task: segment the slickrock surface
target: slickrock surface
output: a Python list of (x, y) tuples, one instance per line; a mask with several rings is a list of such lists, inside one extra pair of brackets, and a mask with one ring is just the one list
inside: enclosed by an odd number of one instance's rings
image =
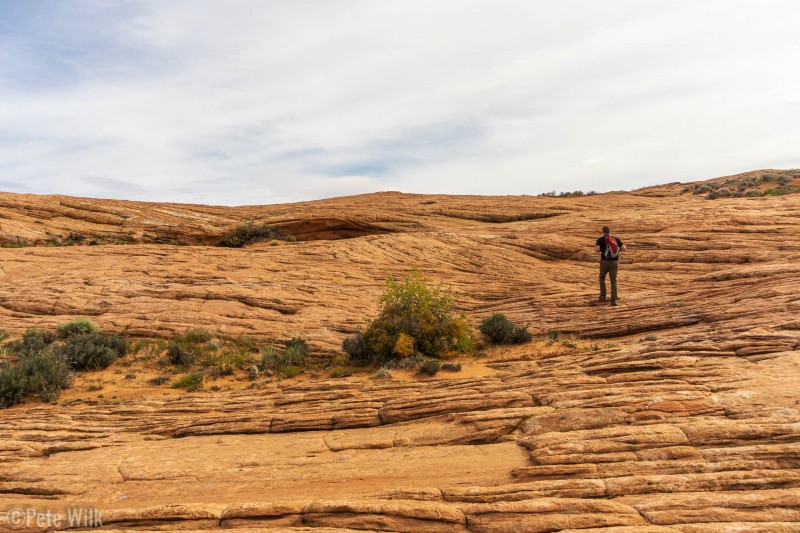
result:
[[(130, 244), (0, 249), (0, 311), (5, 329), (13, 333), (86, 315), (105, 329), (146, 337), (164, 337), (199, 325), (223, 335), (247, 334), (274, 341), (302, 334), (321, 357), (339, 352), (342, 339), (374, 312), (386, 273), (402, 274), (415, 266), (454, 289), (461, 309), (474, 321), (499, 311), (542, 332), (552, 328), (577, 336), (576, 347), (542, 340), (513, 348), (491, 348), (481, 362), (492, 370), (483, 376), (449, 374), (430, 379), (376, 379), (365, 373), (344, 379), (277, 380), (261, 388), (177, 394), (151, 393), (93, 404), (27, 404), (0, 411), (0, 509), (91, 507), (101, 510), (103, 527), (115, 530), (232, 528), (285, 531), (663, 532), (800, 531), (800, 195), (709, 200), (672, 185), (625, 193), (568, 198), (423, 196), (386, 193), (291, 205), (233, 208), (156, 204), (0, 194), (0, 229), (8, 243), (17, 235), (32, 243), (47, 231), (128, 240)], [(629, 247), (620, 269), (620, 307), (597, 305), (595, 239), (607, 222)], [(234, 249), (212, 247), (224, 230), (250, 219), (284, 224), (301, 242)], [(161, 237), (192, 246), (163, 244)]]

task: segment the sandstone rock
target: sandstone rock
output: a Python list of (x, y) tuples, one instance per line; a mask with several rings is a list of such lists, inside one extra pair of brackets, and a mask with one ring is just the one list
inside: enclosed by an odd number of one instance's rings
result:
[[(710, 200), (667, 186), (634, 192), (574, 198), (427, 196), (386, 193), (287, 205), (232, 208), (0, 194), (0, 238), (42, 244), (53, 234), (82, 233), (109, 245), (0, 249), (0, 318), (13, 336), (32, 326), (49, 327), (75, 317), (89, 317), (104, 329), (147, 338), (166, 338), (192, 327), (206, 327), (219, 337), (245, 335), (275, 344), (300, 334), (308, 340), (316, 363), (341, 354), (341, 340), (375, 314), (386, 272), (401, 276), (414, 265), (453, 290), (457, 307), (474, 322), (499, 311), (543, 335), (522, 346), (488, 348), (474, 364), (479, 371), (421, 379), (393, 370), (393, 379), (373, 380), (368, 372), (343, 380), (310, 377), (272, 382), (231, 381), (231, 391), (180, 393), (158, 389), (129, 389), (117, 398), (90, 397), (81, 390), (68, 391), (61, 405), (27, 404), (0, 411), (0, 510), (29, 506), (48, 510), (87, 505), (101, 510), (105, 528), (144, 530), (234, 528), (255, 531), (534, 531), (653, 532), (799, 531), (800, 340), (797, 260), (800, 256), (800, 196)], [(609, 219), (629, 245), (620, 270), (621, 303), (616, 309), (596, 304), (595, 233)], [(283, 226), (303, 242), (228, 249), (214, 247), (224, 232), (250, 219)], [(755, 236), (763, 246), (742, 250), (742, 236)], [(560, 330), (558, 340), (549, 341), (547, 330)], [(541, 234), (556, 236), (543, 246)]]

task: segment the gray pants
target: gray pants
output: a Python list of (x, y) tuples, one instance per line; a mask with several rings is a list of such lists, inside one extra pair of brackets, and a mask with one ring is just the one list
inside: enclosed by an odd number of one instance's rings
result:
[(617, 275), (619, 264), (618, 260), (600, 260), (600, 273), (599, 277), (600, 287), (600, 296), (604, 298), (606, 297), (606, 284), (605, 279), (607, 274), (609, 275), (611, 284), (611, 300), (617, 300)]

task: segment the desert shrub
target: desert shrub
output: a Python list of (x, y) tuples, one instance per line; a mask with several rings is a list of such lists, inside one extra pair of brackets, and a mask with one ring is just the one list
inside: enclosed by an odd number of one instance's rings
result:
[(259, 351), (259, 347), (256, 341), (252, 337), (248, 336), (238, 336), (234, 341), (234, 343), (239, 350), (243, 352), (250, 353), (256, 353)]
[(363, 333), (361, 330), (357, 330), (353, 335), (344, 339), (343, 344), (343, 349), (348, 355), (351, 362), (358, 364), (367, 364), (371, 362), (372, 357), (364, 342)]
[(438, 373), (441, 367), (441, 362), (437, 359), (431, 358), (427, 358), (424, 363), (420, 366), (419, 371), (420, 373), (432, 376)]
[(728, 188), (725, 187), (717, 189), (708, 196), (709, 199), (728, 198), (733, 196), (733, 192)]
[[(418, 352), (435, 357), (441, 357), (471, 351), (474, 346), (469, 326), (464, 316), (458, 316), (454, 314), (452, 294), (436, 288), (431, 288), (419, 270), (415, 269), (400, 282), (389, 276), (381, 299), (382, 310), (377, 318), (368, 322), (367, 327), (361, 336), (362, 347), (361, 360), (382, 362), (403, 357)], [(355, 339), (350, 344), (357, 347), (359, 342)]]
[(294, 366), (302, 368), (306, 367), (306, 354), (300, 345), (294, 344), (283, 350), (270, 345), (266, 347), (262, 350), (262, 358), (259, 367), (261, 371), (269, 369), (276, 371), (282, 371), (289, 366)]
[(186, 331), (186, 332), (182, 337), (183, 340), (188, 343), (197, 344), (208, 342), (212, 340), (213, 336), (209, 331), (203, 328), (194, 328)]
[(8, 340), (9, 335), (5, 330), (0, 329), (0, 343), (4, 342), (7, 338)]
[(148, 380), (148, 384), (158, 386), (162, 385), (170, 381), (170, 377), (162, 375), (163, 376), (157, 376)]
[(220, 353), (208, 355), (202, 364), (209, 368), (213, 375), (220, 376), (226, 376), (231, 375), (237, 370), (243, 369), (248, 364), (248, 360), (243, 354), (238, 352), (225, 351)]
[(77, 333), (69, 336), (64, 343), (56, 347), (54, 352), (64, 357), (70, 367), (76, 370), (97, 370), (106, 368), (127, 352), (127, 341), (120, 335), (104, 333)]
[(199, 390), (203, 383), (203, 374), (198, 372), (194, 372), (181, 377), (172, 384), (172, 388), (177, 388), (184, 389), (188, 392), (193, 392)]
[(281, 370), (281, 374), (286, 378), (290, 378), (302, 374), (304, 370), (300, 367), (295, 365), (289, 365)]
[(640, 342), (650, 342), (658, 340), (656, 335), (649, 335), (640, 339)]
[(40, 352), (24, 356), (16, 365), (8, 365), (0, 370), (0, 407), (5, 408), (20, 403), (30, 396), (35, 396), (46, 402), (54, 401), (58, 396), (61, 390), (67, 388), (71, 385), (72, 375), (71, 369), (63, 357), (57, 354)]
[(85, 234), (77, 233), (70, 233), (67, 237), (63, 243), (63, 245), (76, 245), (82, 243), (86, 238)]
[(395, 360), (387, 361), (384, 366), (387, 368), (412, 369), (418, 369), (428, 358), (421, 354), (416, 354), (411, 356)]
[(569, 340), (565, 340), (561, 342), (563, 346), (569, 348), (577, 348), (577, 344), (573, 341)]
[(46, 402), (54, 401), (59, 395), (60, 391), (70, 387), (73, 373), (64, 359), (55, 354), (43, 353), (27, 358), (20, 363), (23, 373), (28, 376), (32, 394)]
[(284, 351), (284, 355), (286, 360), (288, 364), (305, 368), (307, 361), (306, 362), (307, 351), (302, 346), (298, 345), (292, 345), (287, 347)]
[(376, 372), (375, 377), (378, 379), (390, 379), (393, 377), (391, 372), (389, 368), (388, 368), (384, 366), (379, 368)]
[(704, 194), (712, 192), (712, 187), (707, 184), (702, 184), (704, 185), (699, 185), (695, 186), (693, 193), (696, 194)]
[(262, 349), (261, 353), (262, 357), (260, 362), (258, 366), (261, 371), (272, 369), (274, 370), (278, 362), (278, 358), (281, 354), (281, 350), (272, 345), (268, 345)]
[(351, 372), (346, 368), (342, 366), (334, 366), (330, 371), (330, 377), (335, 378), (350, 376)]
[(560, 335), (560, 331), (557, 329), (549, 329), (548, 332), (548, 336), (549, 340), (553, 342), (557, 341)]
[(441, 369), (444, 370), (452, 372), (457, 372), (461, 371), (462, 367), (460, 363), (445, 363), (441, 365)]
[(6, 408), (17, 404), (23, 402), (29, 394), (29, 382), (26, 376), (20, 370), (19, 365), (9, 365), (0, 368), (0, 408)]
[(309, 353), (309, 349), (306, 341), (299, 337), (294, 337), (283, 342), (287, 350), (294, 349), (300, 352), (305, 356)]
[(97, 333), (98, 329), (96, 325), (88, 319), (78, 319), (60, 324), (56, 327), (58, 334), (63, 338), (65, 338), (75, 334)]
[(9, 349), (20, 356), (29, 355), (39, 353), (52, 344), (57, 338), (55, 333), (35, 328), (30, 328), (25, 332), (20, 340), (9, 343)]
[(792, 194), (800, 193), (800, 187), (779, 187), (777, 188), (772, 188), (765, 190), (761, 192), (761, 196), (780, 196)]
[(497, 313), (484, 319), (479, 328), (482, 335), (490, 342), (494, 344), (519, 344), (530, 341), (533, 336), (528, 330), (526, 326), (521, 326), (516, 324), (501, 313)]
[(169, 343), (167, 347), (167, 356), (171, 364), (182, 366), (189, 366), (198, 360), (203, 354), (203, 350), (200, 344), (205, 343), (207, 344), (212, 343), (213, 335), (207, 330), (200, 328), (188, 329), (184, 334), (175, 336)]
[(288, 240), (288, 235), (283, 229), (274, 227), (267, 224), (255, 225), (252, 220), (225, 233), (217, 246), (230, 247), (241, 247), (261, 241), (268, 240)]
[(167, 356), (171, 364), (182, 366), (188, 366), (194, 363), (197, 359), (200, 353), (199, 347), (185, 342), (173, 341), (167, 347)]

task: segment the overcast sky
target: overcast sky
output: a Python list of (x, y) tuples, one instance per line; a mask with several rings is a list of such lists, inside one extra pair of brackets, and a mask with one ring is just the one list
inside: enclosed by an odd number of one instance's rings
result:
[(533, 194), (547, 191), (624, 189), (670, 181), (703, 179), (759, 168), (800, 168), (800, 9), (796, 0), (322, 0), (232, 0), (80, 1), (0, 0), (0, 190), (149, 200), (234, 204), (273, 203), (385, 190), (426, 193)]

